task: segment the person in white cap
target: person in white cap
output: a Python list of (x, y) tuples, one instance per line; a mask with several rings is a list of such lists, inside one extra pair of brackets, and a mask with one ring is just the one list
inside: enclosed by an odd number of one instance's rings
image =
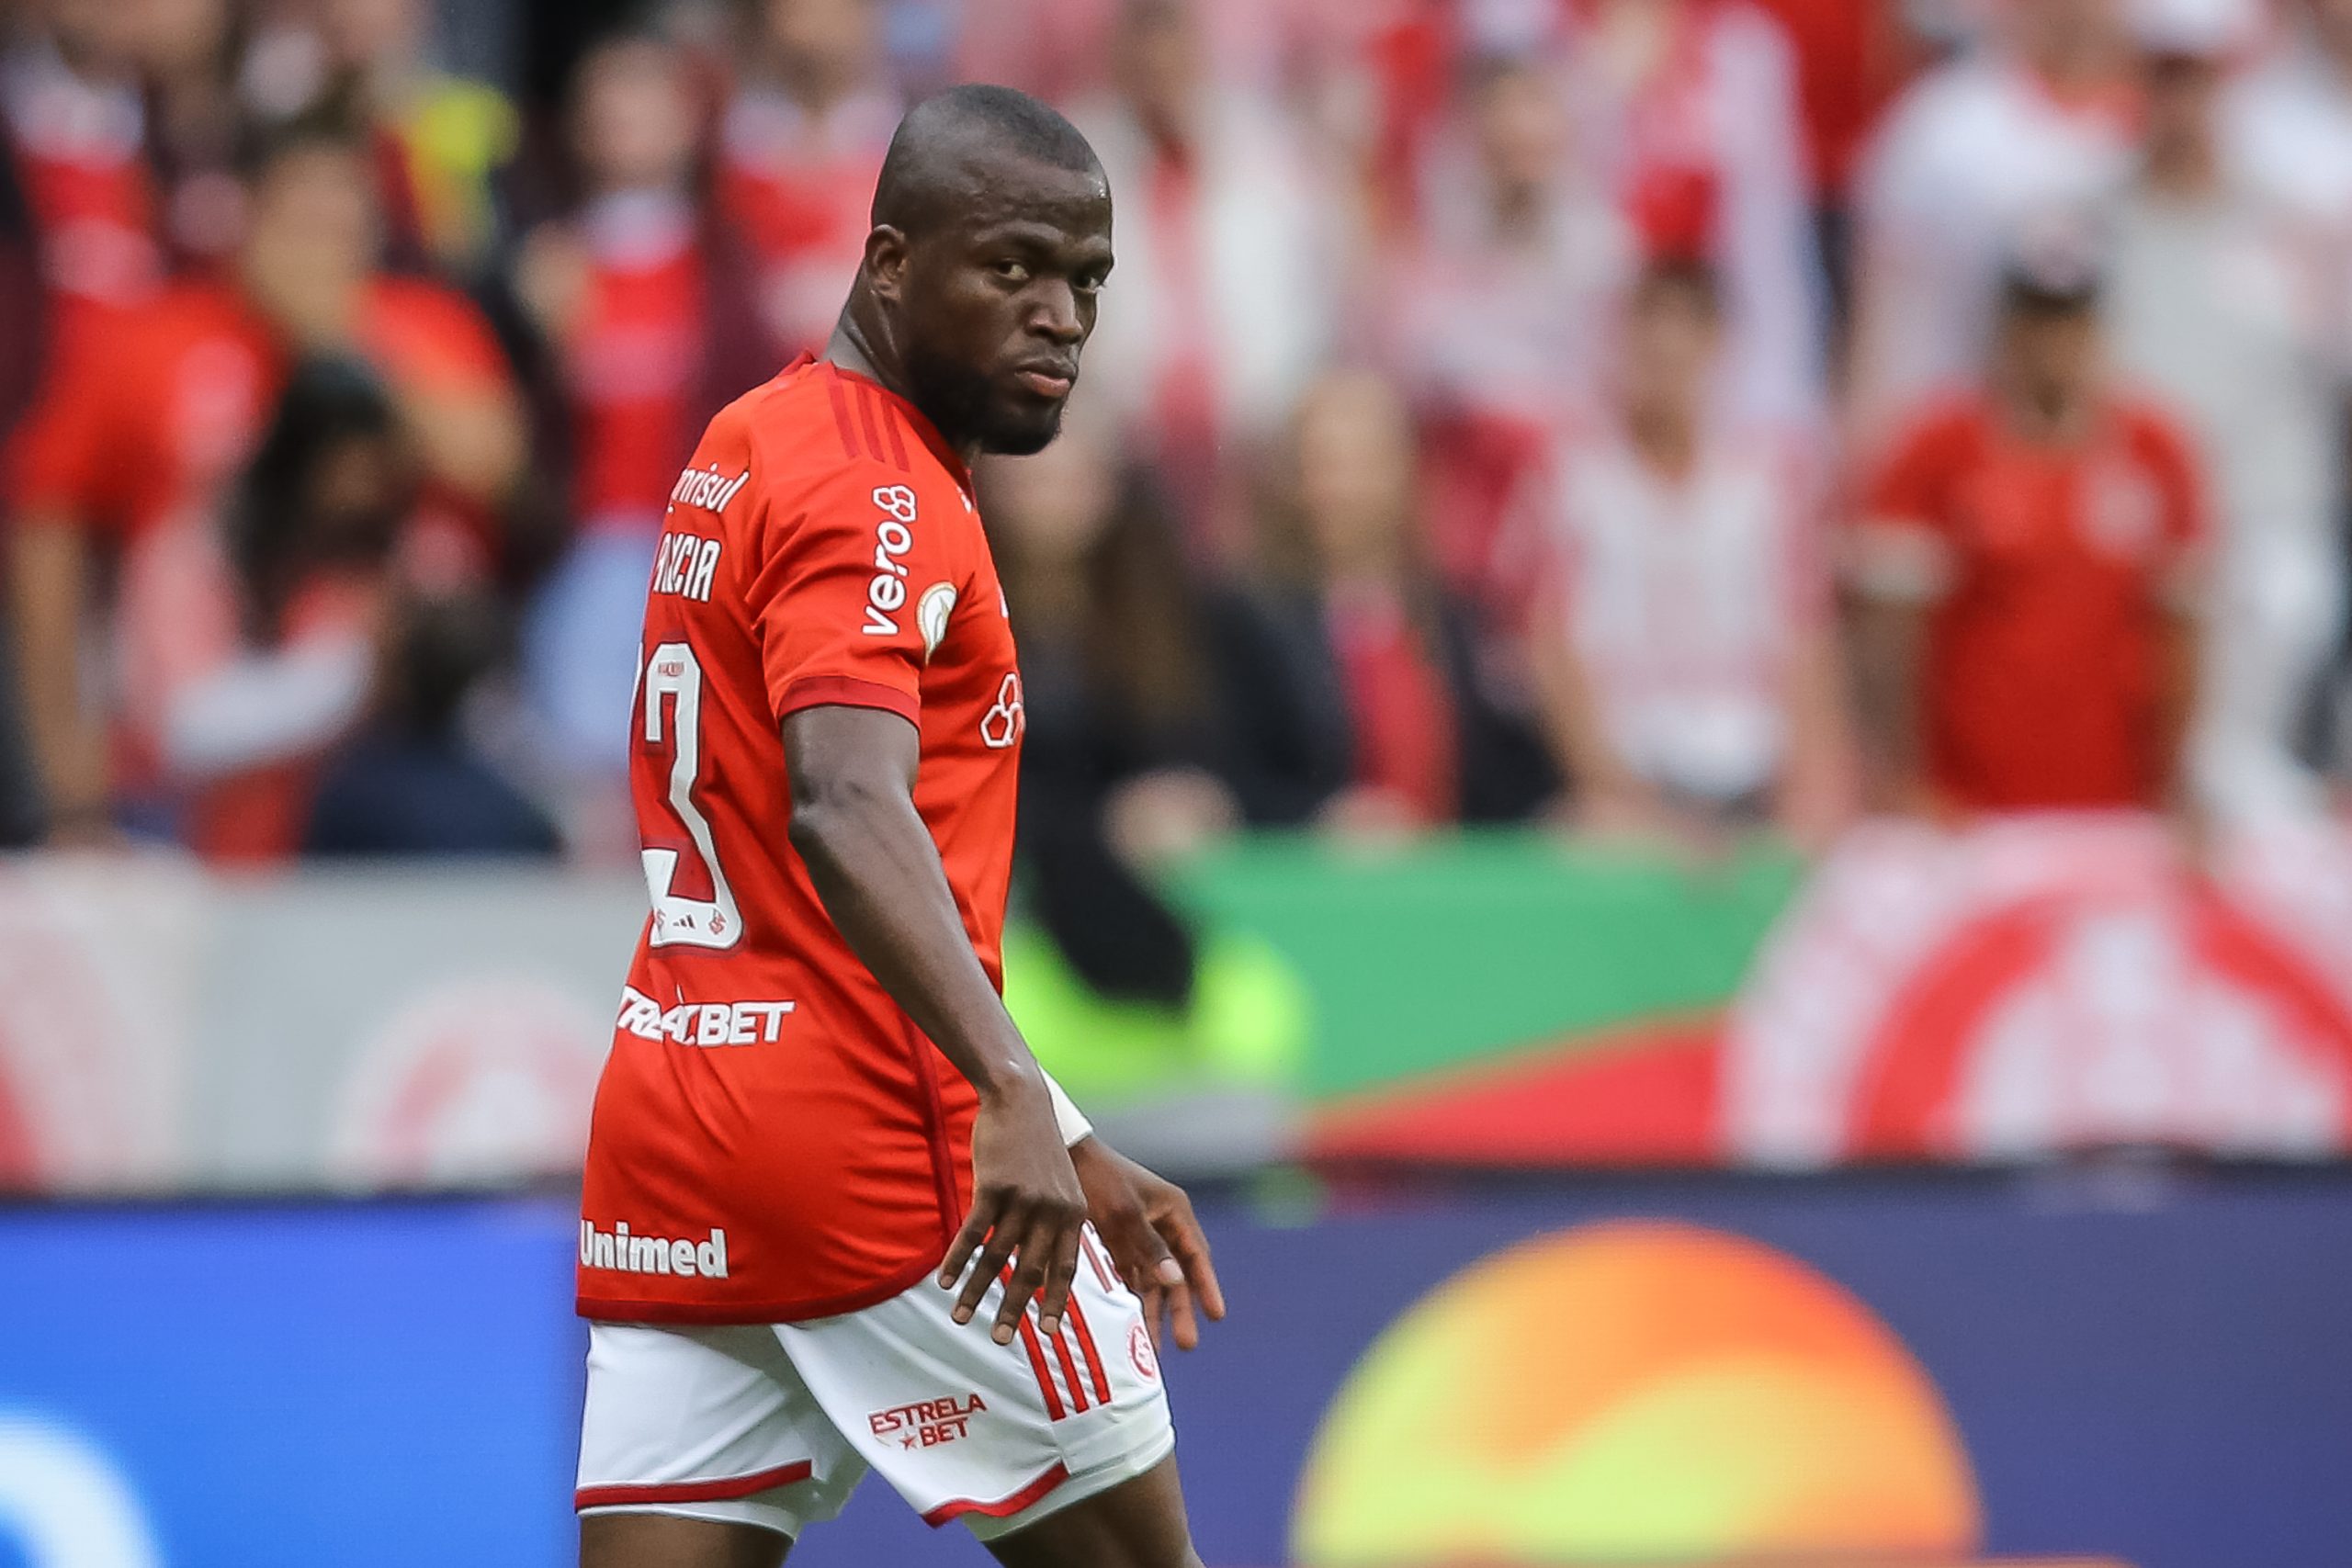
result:
[(2005, 243), (2023, 224), (2109, 191), (2129, 173), (2132, 143), (2131, 86), (2118, 15), (2120, 0), (2001, 0), (1984, 40), (1957, 61), (1921, 78), (1898, 99), (1867, 152), (1857, 186), (1856, 316), (1847, 392), (1856, 434), (1867, 449), (1912, 412), (1922, 397), (1973, 375), (1991, 339)]
[(2318, 777), (2296, 755), (2296, 741), (2322, 671), (2340, 638), (2346, 568), (2335, 520), (2344, 483), (2340, 453), (2342, 282), (2324, 236), (2247, 171), (2222, 108), (2232, 70), (2257, 43), (2264, 20), (2255, 0), (2133, 0), (2127, 16), (2138, 53), (2146, 107), (2139, 170), (2114, 207), (2108, 306), (2110, 341), (2120, 369), (2173, 405), (2200, 446), (2213, 486), (2215, 545), (2200, 702), (2190, 767), (2199, 798), (2223, 821), (2315, 813), (2325, 803)]

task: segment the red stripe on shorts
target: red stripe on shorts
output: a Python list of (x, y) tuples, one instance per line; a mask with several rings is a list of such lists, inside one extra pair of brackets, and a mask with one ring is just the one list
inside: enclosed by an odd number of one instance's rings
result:
[(1037, 1333), (1028, 1320), (1028, 1311), (1021, 1314), (1021, 1339), (1030, 1351), (1030, 1365), (1037, 1375), (1037, 1391), (1045, 1394), (1045, 1411), (1047, 1420), (1060, 1420), (1066, 1413), (1061, 1406), (1061, 1393), (1054, 1390), (1054, 1373), (1049, 1373), (1045, 1365), (1045, 1350), (1037, 1343)]
[(1113, 1292), (1118, 1288), (1115, 1275), (1107, 1265), (1098, 1250), (1091, 1228), (1080, 1232), (1081, 1247), (1102, 1289), (1107, 1292)]
[(975, 1514), (996, 1518), (1007, 1517), (1033, 1506), (1070, 1478), (1065, 1465), (1057, 1462), (1018, 1491), (998, 1501), (952, 1500), (923, 1514), (924, 1522), (935, 1529), (961, 1516)]
[(1082, 1355), (1091, 1370), (1093, 1384), (1101, 1403), (1106, 1405), (1112, 1403), (1112, 1394), (1097, 1347), (1086, 1320), (1075, 1290), (1069, 1299), (1068, 1307), (1070, 1325), (1075, 1330)]
[(675, 1503), (730, 1501), (812, 1478), (813, 1461), (802, 1461), (741, 1476), (665, 1483), (602, 1485), (579, 1488), (575, 1493), (575, 1509)]
[(1069, 1348), (1066, 1329), (1057, 1327), (1052, 1337), (1052, 1344), (1075, 1404), (1076, 1411), (1082, 1413), (1091, 1406), (1084, 1385), (1080, 1376)]

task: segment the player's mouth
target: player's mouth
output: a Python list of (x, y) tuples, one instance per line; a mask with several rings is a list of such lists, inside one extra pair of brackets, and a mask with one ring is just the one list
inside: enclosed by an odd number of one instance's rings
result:
[(1015, 367), (1014, 379), (1026, 389), (1043, 399), (1057, 400), (1067, 398), (1075, 383), (1076, 367), (1064, 361), (1041, 362), (1027, 363)]

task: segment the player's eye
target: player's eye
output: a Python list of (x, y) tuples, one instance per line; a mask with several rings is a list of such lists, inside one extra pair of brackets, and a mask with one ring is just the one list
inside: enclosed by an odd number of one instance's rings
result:
[(1080, 274), (1073, 281), (1073, 287), (1081, 294), (1091, 296), (1099, 293), (1107, 280), (1104, 273), (1092, 270)]
[(990, 269), (995, 276), (1005, 282), (1015, 285), (1025, 284), (1031, 277), (1031, 270), (1025, 263), (1012, 258), (1001, 258), (990, 264)]

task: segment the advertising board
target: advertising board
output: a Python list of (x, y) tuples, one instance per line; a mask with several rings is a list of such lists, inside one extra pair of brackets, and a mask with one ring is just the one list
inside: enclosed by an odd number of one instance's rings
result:
[[(2028, 1178), (1939, 1176), (1552, 1181), (1331, 1194), (1303, 1207), (1207, 1206), (1234, 1315), (1196, 1355), (1166, 1358), (1203, 1558), (1218, 1568), (1422, 1568), (1611, 1562), (1928, 1563), (2075, 1557), (2154, 1568), (2339, 1568), (2352, 1558), (2351, 1174), (2122, 1170)], [(433, 1563), (566, 1564), (582, 1337), (568, 1308), (577, 1221), (567, 1201), (542, 1201), (0, 1209), (0, 1560), (11, 1568), (353, 1568)], [(796, 1549), (795, 1568), (987, 1562), (957, 1530), (930, 1531), (873, 1482), (842, 1520)]]

